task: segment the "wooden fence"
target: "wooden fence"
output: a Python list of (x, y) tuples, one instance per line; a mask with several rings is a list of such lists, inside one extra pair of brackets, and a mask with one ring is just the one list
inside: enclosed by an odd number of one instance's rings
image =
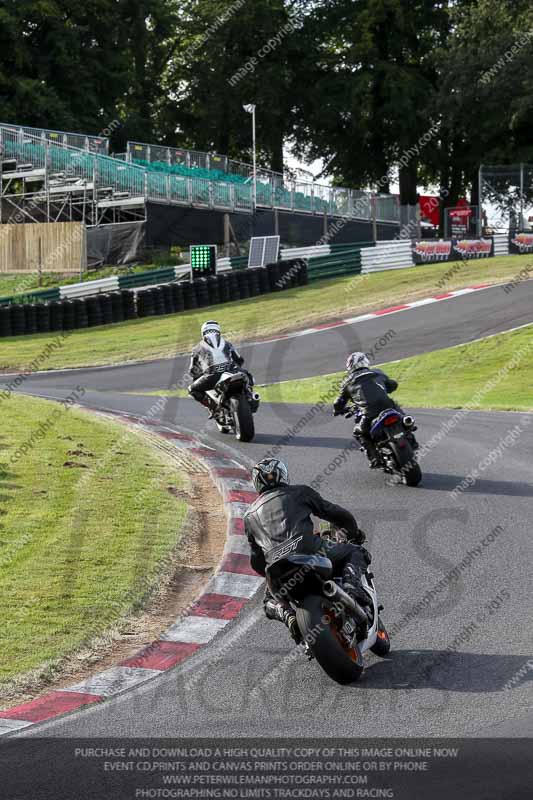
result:
[(82, 222), (59, 222), (40, 224), (8, 224), (0, 225), (0, 273), (27, 273), (52, 272), (66, 274), (71, 273), (78, 274), (86, 269), (87, 260), (86, 237), (86, 228)]

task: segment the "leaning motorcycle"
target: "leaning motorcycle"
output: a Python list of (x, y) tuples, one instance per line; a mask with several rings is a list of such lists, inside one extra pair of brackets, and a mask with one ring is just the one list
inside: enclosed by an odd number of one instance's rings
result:
[(353, 683), (360, 678), (364, 670), (363, 654), (369, 650), (382, 658), (390, 651), (390, 639), (379, 614), (382, 608), (379, 604), (373, 574), (367, 571), (362, 578), (362, 586), (369, 596), (368, 612), (344, 590), (341, 578), (333, 574), (333, 566), (331, 560), (320, 552), (316, 534), (304, 534), (292, 537), (269, 553), (266, 574), (267, 585), (274, 596), (289, 602), (295, 612), (300, 633), (309, 658), (314, 658), (331, 679), (342, 685)]
[[(380, 468), (386, 473), (397, 476), (406, 486), (414, 487), (419, 484), (422, 478), (422, 472), (415, 455), (418, 445), (414, 433), (416, 426), (414, 417), (410, 415), (403, 415), (395, 409), (390, 408), (383, 411), (373, 422), (370, 429), (370, 435), (374, 443)], [(360, 414), (359, 410), (354, 408), (344, 414), (348, 418), (355, 415), (357, 423)], [(361, 444), (361, 450), (365, 451), (362, 440), (354, 430), (354, 436)]]
[(248, 442), (253, 440), (255, 433), (253, 414), (257, 412), (260, 401), (259, 393), (253, 392), (250, 379), (247, 373), (243, 371), (223, 371), (220, 376), (214, 388), (206, 392), (214, 404), (213, 419), (222, 433), (233, 433), (239, 441)]

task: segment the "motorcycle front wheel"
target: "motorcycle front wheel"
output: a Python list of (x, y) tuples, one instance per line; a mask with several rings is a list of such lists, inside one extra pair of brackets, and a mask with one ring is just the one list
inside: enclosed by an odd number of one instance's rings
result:
[(335, 623), (335, 618), (327, 602), (322, 597), (311, 595), (304, 599), (301, 606), (296, 611), (297, 620), (300, 631), (305, 641), (315, 657), (318, 663), (330, 678), (341, 685), (347, 685), (355, 682), (360, 678), (364, 668), (362, 656), (358, 646), (350, 648), (341, 635)]

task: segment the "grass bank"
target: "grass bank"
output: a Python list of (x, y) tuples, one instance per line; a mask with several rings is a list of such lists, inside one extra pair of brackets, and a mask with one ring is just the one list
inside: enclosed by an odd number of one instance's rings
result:
[[(487, 338), (473, 343), (440, 350), (383, 365), (383, 369), (401, 384), (394, 396), (399, 403), (407, 407), (433, 407), (462, 408), (471, 403), (477, 408), (492, 410), (533, 410), (533, 324), (521, 329)], [(259, 387), (262, 399), (267, 402), (302, 403), (312, 405), (322, 399), (330, 403), (344, 373), (329, 375)]]
[(89, 645), (91, 641), (143, 606), (159, 584), (179, 543), (187, 506), (168, 490), (181, 487), (183, 480), (144, 437), (118, 424), (72, 408), (37, 399), (15, 396), (1, 401), (3, 423), (0, 438), (0, 486), (2, 509), (0, 528), (0, 595), (2, 599), (2, 647), (0, 651), (0, 696), (15, 687), (52, 678), (63, 658)]
[[(218, 319), (229, 337), (237, 342), (263, 337), (420, 298), (436, 292), (455, 289), (482, 282), (495, 283), (513, 280), (533, 262), (533, 255), (500, 257), (463, 263), (455, 272), (447, 263), (316, 282), (308, 286), (243, 301), (230, 303), (174, 315), (136, 320), (114, 325), (72, 332), (62, 347), (52, 350), (41, 365), (41, 369), (103, 365), (128, 360), (145, 360), (187, 352), (197, 340), (201, 323), (212, 316)], [(56, 333), (0, 339), (0, 369), (6, 370), (26, 368), (46, 350)]]
[(82, 282), (87, 282), (115, 276), (119, 276), (148, 271), (172, 264), (177, 262), (176, 257), (166, 255), (157, 261), (133, 266), (105, 266), (85, 272), (81, 275), (77, 274), (62, 274), (54, 272), (43, 272), (40, 277), (36, 271), (30, 273), (0, 274), (0, 297), (24, 294), (34, 290), (54, 288)]

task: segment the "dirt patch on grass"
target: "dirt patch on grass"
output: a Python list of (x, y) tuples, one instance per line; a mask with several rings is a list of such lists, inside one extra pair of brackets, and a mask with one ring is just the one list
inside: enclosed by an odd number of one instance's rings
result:
[(82, 650), (66, 657), (59, 663), (44, 665), (30, 673), (20, 676), (13, 682), (2, 687), (0, 698), (0, 707), (6, 709), (44, 694), (81, 681), (100, 671), (115, 666), (155, 640), (182, 615), (202, 591), (221, 559), (226, 539), (227, 522), (221, 497), (213, 484), (206, 468), (187, 454), (172, 449), (158, 437), (147, 435), (153, 445), (164, 451), (188, 478), (188, 485), (180, 489), (170, 484), (166, 490), (178, 499), (187, 501), (188, 513), (179, 543), (167, 564), (166, 574), (162, 575), (159, 585), (142, 612), (119, 619), (112, 628), (90, 643)]

